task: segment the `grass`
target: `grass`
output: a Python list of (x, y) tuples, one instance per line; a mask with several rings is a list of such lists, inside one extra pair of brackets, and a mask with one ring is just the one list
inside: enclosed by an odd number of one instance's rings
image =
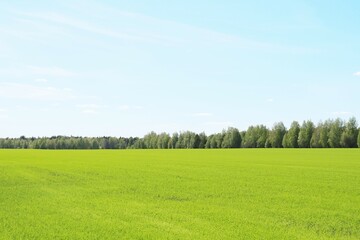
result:
[(29, 150), (0, 150), (0, 239), (360, 239), (360, 150), (329, 149), (325, 150), (255, 149), (240, 149), (238, 150), (139, 150), (117, 151), (51, 151)]

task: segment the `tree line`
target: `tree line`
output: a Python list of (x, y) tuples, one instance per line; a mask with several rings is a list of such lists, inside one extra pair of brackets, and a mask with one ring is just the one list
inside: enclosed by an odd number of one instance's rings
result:
[(24, 136), (17, 138), (0, 138), (0, 148), (15, 149), (192, 149), (205, 148), (209, 149), (220, 148), (353, 148), (360, 147), (360, 133), (356, 118), (350, 118), (347, 122), (340, 119), (322, 121), (316, 125), (311, 120), (305, 121), (300, 125), (297, 121), (293, 122), (288, 130), (282, 122), (275, 123), (271, 129), (263, 125), (250, 126), (246, 131), (240, 131), (236, 128), (231, 127), (219, 133), (209, 135), (187, 131), (172, 134), (164, 133), (158, 134), (153, 131), (141, 138), (135, 137), (124, 138), (126, 137), (75, 137), (71, 136), (35, 137), (28, 138)]

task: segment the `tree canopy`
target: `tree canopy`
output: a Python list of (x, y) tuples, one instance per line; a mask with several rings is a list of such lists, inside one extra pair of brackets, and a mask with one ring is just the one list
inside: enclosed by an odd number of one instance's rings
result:
[(218, 133), (207, 135), (203, 132), (199, 134), (191, 131), (178, 132), (171, 134), (150, 132), (141, 138), (137, 137), (75, 137), (71, 136), (35, 137), (28, 138), (24, 136), (17, 138), (0, 138), (0, 148), (25, 149), (185, 149), (208, 148), (296, 148), (351, 148), (360, 147), (360, 133), (357, 121), (354, 117), (346, 121), (339, 119), (322, 121), (316, 125), (310, 120), (303, 122), (301, 126), (297, 121), (293, 121), (288, 131), (282, 122), (275, 123), (270, 130), (264, 125), (251, 126), (245, 131), (240, 131), (236, 128), (231, 127)]

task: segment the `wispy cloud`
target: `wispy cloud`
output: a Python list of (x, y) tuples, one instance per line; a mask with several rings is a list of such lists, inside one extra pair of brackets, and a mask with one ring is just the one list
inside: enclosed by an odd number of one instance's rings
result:
[(76, 76), (76, 74), (68, 70), (58, 67), (45, 67), (31, 66), (27, 66), (27, 67), (32, 74), (37, 75), (49, 76), (60, 77), (69, 77)]
[(271, 103), (275, 101), (274, 100), (273, 98), (270, 98), (266, 99), (266, 103), (267, 102)]
[(352, 112), (344, 111), (336, 111), (338, 112), (333, 112), (330, 114), (337, 116), (341, 116), (352, 115), (353, 113)]
[(11, 99), (15, 99), (38, 100), (46, 100), (44, 101), (53, 100), (61, 100), (59, 101), (74, 99), (77, 97), (69, 92), (62, 89), (51, 87), (44, 87), (35, 85), (16, 83), (0, 83), (0, 98)]
[(213, 116), (213, 114), (208, 112), (201, 112), (197, 113), (194, 113), (193, 116), (198, 117), (208, 117)]
[(120, 107), (119, 105), (119, 110), (124, 111), (126, 111), (130, 109), (130, 106), (128, 105), (121, 105)]
[[(244, 38), (238, 35), (228, 34), (210, 29), (203, 28), (186, 24), (164, 19), (161, 19), (134, 12), (127, 12), (110, 7), (103, 4), (92, 8), (96, 10), (102, 9), (103, 12), (111, 13), (116, 16), (120, 15), (131, 20), (141, 21), (156, 26), (154, 30), (159, 26), (163, 29), (168, 29), (167, 32), (174, 33), (170, 36), (162, 37), (163, 40), (172, 40), (176, 39), (176, 43), (192, 43), (196, 42), (202, 44), (231, 44), (239, 48), (254, 49), (266, 50), (295, 53), (308, 53), (319, 52), (319, 49), (314, 49), (296, 46), (284, 45)], [(189, 34), (177, 34), (186, 32)], [(192, 36), (189, 38), (183, 37), (185, 36)]]
[(117, 108), (121, 111), (125, 111), (134, 110), (139, 110), (143, 109), (143, 106), (134, 106), (128, 105), (124, 104), (126, 105), (121, 105)]
[(99, 112), (93, 109), (84, 109), (86, 110), (82, 110), (81, 113), (88, 114), (98, 114)]
[(219, 126), (228, 127), (233, 125), (233, 122), (227, 121), (210, 121), (212, 122), (207, 122), (204, 124), (208, 125), (212, 125)]
[(88, 114), (96, 114), (100, 113), (101, 110), (109, 108), (109, 106), (108, 105), (92, 104), (79, 104), (75, 106), (81, 109), (81, 113)]
[[(91, 33), (113, 38), (121, 39), (132, 42), (140, 42), (174, 45), (194, 44), (199, 45), (228, 45), (230, 44), (234, 47), (239, 48), (280, 52), (301, 53), (309, 53), (318, 52), (318, 49), (311, 49), (303, 47), (285, 45), (245, 38), (241, 36), (228, 34), (208, 29), (193, 26), (177, 22), (152, 17), (132, 12), (126, 12), (100, 5), (89, 9), (88, 15), (83, 19), (78, 19), (75, 17), (54, 12), (21, 12), (15, 11), (13, 13), (26, 20), (32, 20), (41, 21), (46, 23), (60, 25), (64, 27), (73, 28)], [(126, 25), (121, 27), (115, 24), (99, 25), (99, 21), (95, 23), (92, 19), (93, 18), (92, 11), (97, 13), (100, 11), (107, 16), (111, 16), (112, 22), (136, 23), (134, 29), (134, 24)]]
[(46, 83), (49, 81), (47, 79), (43, 78), (39, 78), (34, 80), (36, 81), (34, 82), (41, 83)]
[(139, 41), (143, 42), (144, 41), (157, 42), (162, 40), (167, 38), (164, 36), (147, 33), (144, 31), (127, 30), (112, 28), (105, 26), (100, 26), (96, 24), (90, 22), (77, 19), (73, 17), (68, 16), (54, 12), (15, 12), (21, 16), (26, 17), (54, 23), (59, 24), (73, 28), (109, 37), (115, 38), (132, 41)]
[(58, 26), (52, 26), (46, 23), (39, 23), (39, 21), (35, 21), (33, 20), (14, 17), (12, 21), (14, 25), (5, 25), (1, 26), (0, 30), (0, 34), (5, 34), (3, 35), (9, 36), (16, 37), (16, 39), (25, 41), (29, 44), (30, 41), (34, 41), (40, 43), (44, 46), (52, 45), (53, 41), (59, 39), (59, 36), (63, 38), (67, 37), (70, 38), (71, 36), (69, 32)]
[(107, 109), (117, 109), (121, 111), (140, 110), (144, 108), (141, 106), (122, 105), (121, 105), (117, 107), (107, 105), (97, 104), (89, 103), (91, 104), (79, 104), (75, 106), (80, 109), (82, 113), (91, 114), (99, 113), (104, 110)]
[(99, 109), (106, 108), (110, 107), (108, 105), (92, 104), (77, 104), (79, 105), (75, 105), (79, 108), (86, 108)]
[(352, 75), (360, 77), (360, 70), (359, 72), (356, 72)]
[(0, 76), (13, 77), (30, 77), (28, 76), (34, 77), (36, 82), (43, 82), (47, 81), (47, 77), (56, 77), (56, 78), (60, 77), (64, 78), (65, 77), (72, 77), (80, 75), (76, 73), (65, 69), (60, 67), (51, 67), (29, 66), (18, 66), (20, 67), (4, 68), (0, 69)]
[[(5, 45), (5, 44), (1, 42), (1, 39), (0, 42), (0, 57), (8, 57), (8, 55), (9, 53), (8, 54), (9, 47)], [(1, 34), (1, 29), (0, 32)]]
[(6, 113), (8, 112), (7, 109), (3, 108), (0, 108), (0, 119), (4, 119), (9, 117), (10, 116)]

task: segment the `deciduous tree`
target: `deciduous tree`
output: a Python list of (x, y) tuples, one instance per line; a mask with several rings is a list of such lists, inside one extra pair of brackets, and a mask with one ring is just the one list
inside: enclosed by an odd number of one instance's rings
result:
[(353, 117), (349, 119), (345, 126), (345, 130), (343, 132), (341, 136), (340, 143), (341, 147), (348, 148), (352, 148), (357, 147), (357, 146), (358, 127), (356, 119)]
[(330, 123), (329, 137), (328, 141), (331, 148), (337, 148), (341, 147), (341, 138), (344, 128), (344, 124), (342, 120), (338, 119), (335, 120)]
[(314, 126), (313, 122), (309, 120), (310, 121), (304, 121), (301, 127), (300, 128), (298, 140), (298, 144), (300, 148), (309, 148), (312, 135), (314, 130)]
[(286, 129), (283, 123), (281, 122), (277, 123), (275, 123), (269, 135), (268, 143), (270, 144), (272, 148), (281, 148), (283, 147), (282, 143), (285, 133), (286, 133)]
[(241, 145), (241, 137), (239, 132), (238, 129), (234, 128), (228, 128), (226, 132), (225, 133), (222, 143), (222, 148), (239, 148)]

